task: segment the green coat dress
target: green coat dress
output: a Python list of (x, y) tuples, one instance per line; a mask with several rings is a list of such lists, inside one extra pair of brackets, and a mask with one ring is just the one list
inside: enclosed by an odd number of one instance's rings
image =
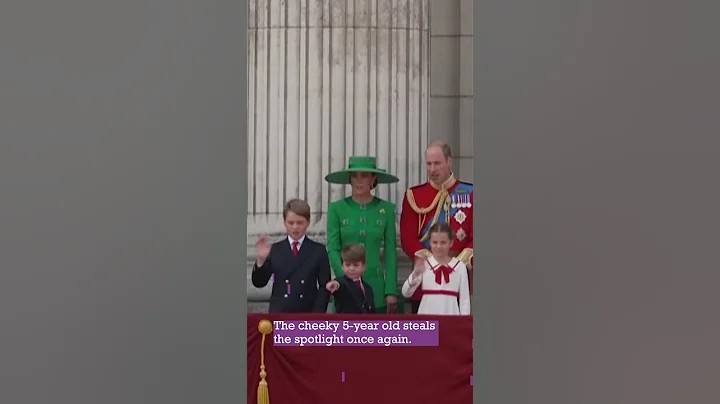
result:
[[(385, 295), (397, 295), (397, 261), (395, 207), (393, 203), (376, 198), (366, 205), (360, 205), (349, 197), (344, 199), (333, 202), (329, 205), (327, 225), (327, 247), (331, 266), (337, 278), (343, 276), (341, 257), (341, 249), (348, 244), (360, 244), (364, 246), (366, 251), (366, 270), (362, 278), (372, 286), (375, 298), (375, 305), (378, 312), (384, 312), (386, 308)], [(384, 262), (381, 262), (381, 251), (384, 252)]]

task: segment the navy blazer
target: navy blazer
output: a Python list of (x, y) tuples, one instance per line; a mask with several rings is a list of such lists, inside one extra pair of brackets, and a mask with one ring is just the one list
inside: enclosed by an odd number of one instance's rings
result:
[(327, 284), (331, 279), (330, 263), (326, 246), (310, 239), (306, 236), (301, 245), (297, 256), (293, 255), (292, 249), (287, 237), (273, 244), (268, 257), (260, 268), (256, 262), (253, 267), (251, 279), (253, 286), (260, 288), (266, 286), (274, 275), (269, 313), (326, 313), (330, 295), (324, 292)]
[(376, 311), (374, 305), (374, 293), (371, 285), (361, 279), (364, 291), (354, 282), (346, 276), (336, 279), (340, 286), (333, 294), (336, 309), (336, 313), (374, 314)]

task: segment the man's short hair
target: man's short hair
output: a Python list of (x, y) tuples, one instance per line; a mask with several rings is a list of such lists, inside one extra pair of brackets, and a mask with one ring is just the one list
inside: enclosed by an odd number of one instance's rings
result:
[(341, 256), (342, 262), (351, 263), (358, 263), (366, 264), (366, 255), (364, 247), (358, 244), (351, 244), (344, 247), (341, 252)]
[(430, 143), (426, 149), (426, 151), (431, 148), (436, 147), (441, 149), (442, 153), (446, 160), (452, 157), (452, 154), (450, 146), (445, 142), (441, 141), (434, 141)]
[(286, 219), (289, 212), (291, 212), (299, 216), (303, 217), (307, 220), (310, 221), (311, 210), (309, 205), (305, 200), (295, 198), (288, 201), (285, 205), (283, 212), (283, 219)]

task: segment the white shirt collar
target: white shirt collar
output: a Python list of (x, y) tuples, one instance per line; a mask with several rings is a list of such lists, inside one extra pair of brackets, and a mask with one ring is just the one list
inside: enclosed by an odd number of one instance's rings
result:
[(296, 248), (300, 249), (306, 237), (304, 234), (299, 240), (294, 240), (289, 236), (288, 235), (287, 239), (291, 247), (293, 242), (296, 241), (298, 242), (298, 247)]
[[(433, 256), (429, 256), (431, 257), (428, 257), (428, 261), (432, 269), (435, 269), (438, 265), (439, 267), (439, 262)], [(454, 268), (457, 264), (459, 260), (453, 256), (447, 265), (451, 268)]]

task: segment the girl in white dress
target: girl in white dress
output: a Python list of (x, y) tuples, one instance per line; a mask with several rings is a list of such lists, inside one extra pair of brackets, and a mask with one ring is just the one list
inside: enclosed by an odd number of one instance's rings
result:
[(459, 260), (450, 256), (449, 254), (453, 239), (452, 229), (445, 223), (437, 223), (430, 228), (430, 250), (432, 255), (427, 258), (417, 258), (413, 271), (402, 287), (403, 297), (410, 298), (418, 287), (422, 285), (422, 299), (419, 307), (418, 314), (444, 315), (470, 315), (470, 299), (467, 267)]

